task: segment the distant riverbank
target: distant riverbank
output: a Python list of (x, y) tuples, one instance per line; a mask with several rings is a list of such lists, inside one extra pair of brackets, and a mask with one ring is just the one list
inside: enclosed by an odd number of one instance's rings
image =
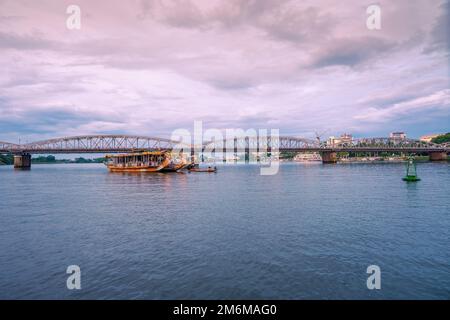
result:
[[(408, 158), (406, 157), (343, 157), (337, 159), (338, 163), (399, 163), (406, 162)], [(430, 161), (429, 156), (415, 156), (414, 159), (417, 162), (426, 162)], [(307, 162), (321, 162), (319, 161), (297, 161), (293, 159), (281, 159), (282, 162), (296, 162), (300, 163)], [(450, 157), (447, 157), (447, 161), (450, 161)]]
[[(73, 159), (57, 159), (52, 154), (48, 156), (39, 156), (32, 159), (32, 164), (49, 164), (72, 163), (103, 163), (106, 159), (102, 157), (100, 158), (88, 159), (80, 157)], [(10, 154), (8, 155), (0, 155), (0, 165), (14, 165), (14, 156)]]
[[(51, 155), (47, 156), (41, 156), (32, 158), (32, 164), (47, 164), (76, 163), (82, 164), (97, 163), (103, 163), (107, 160), (103, 157), (91, 159), (80, 157), (73, 159), (56, 159), (54, 156)], [(338, 158), (338, 163), (393, 163), (404, 162), (408, 159), (405, 157), (398, 157), (394, 156), (392, 157), (346, 157)], [(0, 155), (0, 165), (13, 165), (14, 161), (13, 155)], [(320, 161), (297, 161), (292, 158), (281, 158), (280, 161), (283, 162), (292, 162), (305, 163), (322, 162)], [(425, 162), (429, 161), (429, 156), (415, 156), (414, 158), (416, 162)], [(450, 157), (448, 157), (446, 161), (450, 161)]]

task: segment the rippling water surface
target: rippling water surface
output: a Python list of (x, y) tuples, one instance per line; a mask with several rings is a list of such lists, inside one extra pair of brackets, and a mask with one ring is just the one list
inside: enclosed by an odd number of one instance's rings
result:
[[(322, 165), (284, 164), (276, 176), (260, 176), (258, 166), (232, 165), (220, 166), (217, 174), (192, 173), (168, 174), (109, 174), (102, 165), (34, 165), (31, 171), (15, 171), (10, 167), (0, 166), (0, 298), (59, 298), (232, 299), (296, 299), (311, 298), (315, 299), (450, 298), (450, 165), (446, 163), (424, 163), (417, 166), (422, 181), (414, 184), (402, 182), (405, 167), (401, 164), (360, 164)], [(82, 290), (69, 291), (66, 287), (66, 267), (73, 264), (80, 265)], [(366, 286), (366, 268), (373, 263), (381, 268), (381, 290), (368, 290)]]

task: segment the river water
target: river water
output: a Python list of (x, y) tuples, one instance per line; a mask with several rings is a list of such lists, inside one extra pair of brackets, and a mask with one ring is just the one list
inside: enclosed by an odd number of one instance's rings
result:
[[(332, 165), (291, 163), (282, 165), (278, 174), (271, 176), (261, 176), (257, 165), (221, 165), (217, 173), (126, 174), (109, 173), (102, 164), (77, 164), (33, 165), (31, 171), (16, 171), (10, 166), (0, 166), (0, 298), (49, 299), (278, 299), (450, 299), (450, 163), (420, 163), (417, 170), (423, 181), (408, 184), (400, 180), (404, 174), (404, 164), (342, 164)], [(81, 290), (68, 290), (66, 286), (66, 267), (77, 264), (81, 270)], [(369, 290), (366, 285), (368, 265), (378, 265), (381, 271), (381, 290)]]

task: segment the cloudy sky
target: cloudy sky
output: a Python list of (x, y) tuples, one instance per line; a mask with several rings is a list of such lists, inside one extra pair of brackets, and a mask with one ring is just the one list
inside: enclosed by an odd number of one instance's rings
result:
[[(377, 1), (381, 8), (381, 30), (370, 30), (366, 27), (367, 7), (374, 2), (362, 0), (338, 2), (330, 0), (142, 0), (122, 1), (0, 0), (0, 140), (14, 142), (83, 134), (122, 133), (169, 137), (173, 129), (192, 128), (194, 120), (202, 120), (207, 128), (279, 128), (282, 134), (310, 137), (317, 131), (327, 136), (348, 132), (358, 136), (386, 136), (390, 131), (402, 130), (414, 137), (429, 133), (450, 131), (449, 40), (450, 23), (448, 2), (436, 0), (415, 0)], [(67, 6), (76, 3), (81, 9), (81, 30), (71, 30), (66, 27)]]

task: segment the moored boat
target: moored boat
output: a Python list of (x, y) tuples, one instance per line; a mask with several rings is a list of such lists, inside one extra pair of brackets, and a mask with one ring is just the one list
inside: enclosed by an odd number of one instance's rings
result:
[(130, 153), (126, 154), (110, 155), (106, 155), (107, 161), (105, 164), (111, 172), (156, 172), (160, 171), (171, 164), (170, 155), (165, 151), (156, 151), (152, 152), (148, 152)]
[(200, 168), (198, 164), (192, 164), (188, 166), (188, 171), (191, 172), (207, 172), (212, 173), (217, 171), (217, 169), (216, 167)]
[(217, 171), (217, 169), (215, 168), (198, 169), (193, 168), (195, 169), (189, 169), (189, 172), (200, 172), (213, 173)]
[(185, 159), (180, 159), (179, 161), (171, 160), (168, 166), (167, 166), (162, 169), (161, 168), (161, 172), (177, 172), (181, 170), (189, 165)]
[(296, 155), (293, 159), (293, 161), (298, 162), (322, 162), (322, 158), (321, 158), (320, 154), (315, 152), (316, 153), (300, 153)]

